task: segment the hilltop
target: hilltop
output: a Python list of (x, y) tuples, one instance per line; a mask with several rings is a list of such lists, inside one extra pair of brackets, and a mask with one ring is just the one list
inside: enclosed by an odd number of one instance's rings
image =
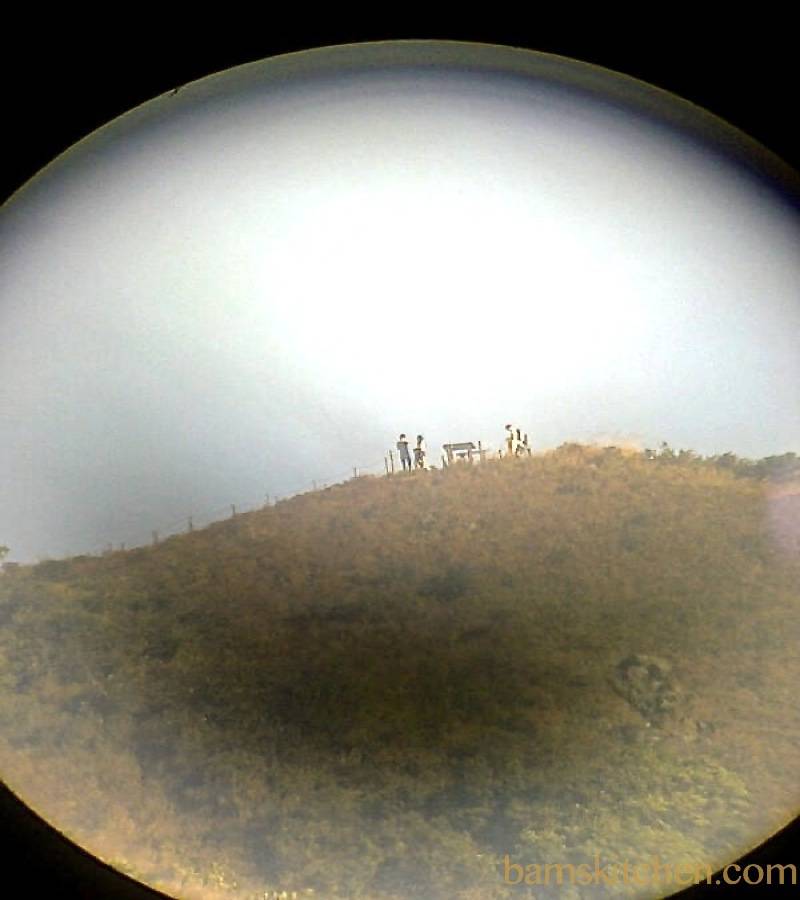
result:
[(672, 454), (644, 454), (568, 445), (548, 454), (381, 478), (361, 477), (144, 548), (19, 567), (0, 579), (0, 759), (7, 780), (32, 806), (95, 853), (163, 890), (188, 897), (261, 897), (266, 890), (311, 891), (324, 898), (499, 898), (528, 896), (524, 887), (502, 884), (502, 855), (524, 863), (663, 858), (720, 865), (797, 813), (799, 719), (793, 700), (798, 675), (800, 575), (791, 494), (776, 505), (762, 476), (790, 467)]

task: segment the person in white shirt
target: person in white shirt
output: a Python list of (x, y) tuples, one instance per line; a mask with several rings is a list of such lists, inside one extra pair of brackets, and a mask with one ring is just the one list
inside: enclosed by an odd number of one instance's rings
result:
[(527, 432), (523, 438), (520, 428), (516, 428), (509, 423), (505, 427), (507, 433), (505, 441), (506, 447), (506, 456), (513, 456), (531, 455)]
[(414, 454), (415, 468), (422, 469), (426, 468), (425, 459), (427, 450), (423, 435), (417, 435), (417, 443), (414, 449)]
[(510, 457), (515, 455), (516, 447), (516, 443), (515, 430), (511, 423), (505, 426), (506, 433), (507, 432), (505, 441), (507, 454)]

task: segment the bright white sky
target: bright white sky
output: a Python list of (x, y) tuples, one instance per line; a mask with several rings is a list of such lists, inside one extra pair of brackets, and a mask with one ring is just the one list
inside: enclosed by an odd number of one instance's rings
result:
[(649, 121), (547, 84), (479, 73), (404, 72), (274, 83), (256, 66), (247, 78), (215, 77), (154, 102), (81, 144), (8, 204), (0, 220), (0, 408), (2, 413), (0, 539), (17, 559), (97, 550), (106, 542), (143, 543), (152, 529), (235, 502), (246, 505), (381, 461), (400, 431), (424, 434), (433, 453), (448, 439), (499, 444), (506, 421), (519, 422), (537, 448), (601, 436), (755, 456), (800, 450), (800, 224), (772, 191), (717, 156)]

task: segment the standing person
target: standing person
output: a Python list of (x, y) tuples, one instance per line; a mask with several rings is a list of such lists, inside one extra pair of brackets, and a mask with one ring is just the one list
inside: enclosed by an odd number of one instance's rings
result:
[(505, 426), (506, 433), (507, 432), (505, 441), (507, 450), (507, 454), (509, 457), (515, 455), (515, 432), (513, 427), (510, 423)]
[(525, 446), (524, 442), (522, 438), (521, 429), (517, 428), (516, 430), (515, 455), (519, 456), (524, 454), (525, 450)]
[(417, 435), (417, 443), (414, 449), (414, 454), (415, 468), (422, 469), (426, 468), (425, 461), (427, 450), (423, 435)]
[(397, 442), (397, 448), (402, 465), (403, 471), (411, 471), (411, 458), (409, 453), (408, 442), (406, 435), (401, 433)]

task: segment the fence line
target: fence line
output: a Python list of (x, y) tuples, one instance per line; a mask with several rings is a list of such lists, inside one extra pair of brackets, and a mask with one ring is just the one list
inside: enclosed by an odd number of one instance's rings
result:
[[(198, 527), (203, 528), (223, 520), (223, 514), (227, 513), (229, 518), (235, 518), (244, 513), (266, 508), (302, 495), (326, 489), (366, 475), (390, 477), (403, 471), (396, 466), (397, 454), (395, 450), (387, 450), (382, 460), (349, 468), (323, 478), (314, 478), (280, 494), (265, 493), (263, 503), (228, 503), (200, 513), (192, 512), (159, 527), (149, 529), (149, 541), (143, 536), (148, 532), (144, 529), (134, 539), (121, 542), (116, 546), (108, 541), (100, 541), (87, 550), (88, 555), (95, 556), (144, 547), (149, 543), (155, 546), (166, 540), (179, 534), (191, 533)], [(501, 452), (485, 447), (482, 452), (481, 459), (495, 459), (505, 455)], [(37, 561), (41, 562), (52, 557), (44, 556)], [(443, 459), (443, 468), (447, 467), (447, 462)]]
[[(155, 545), (178, 534), (192, 532), (198, 527), (203, 528), (222, 520), (227, 512), (227, 518), (234, 518), (244, 513), (266, 508), (303, 494), (319, 491), (365, 475), (389, 477), (403, 472), (398, 467), (399, 462), (396, 451), (389, 449), (382, 460), (363, 465), (353, 466), (322, 479), (311, 479), (290, 490), (279, 493), (265, 493), (263, 503), (229, 503), (200, 513), (192, 512), (159, 527), (149, 529), (149, 541), (143, 536), (148, 532), (143, 529), (139, 536), (116, 545), (107, 541), (98, 542), (87, 551), (87, 555), (105, 555), (145, 546), (149, 543)], [(481, 453), (481, 459), (494, 459), (502, 456), (503, 452), (484, 448)], [(448, 462), (442, 458), (442, 468), (447, 468)]]
[[(385, 460), (351, 467), (321, 479), (313, 479), (289, 490), (278, 493), (265, 493), (263, 503), (230, 503), (198, 513), (190, 513), (158, 527), (149, 529), (150, 542), (154, 545), (178, 534), (192, 532), (195, 528), (208, 526), (222, 520), (226, 512), (229, 518), (268, 507), (300, 495), (325, 489), (336, 484), (341, 484), (350, 479), (370, 474), (384, 474)], [(106, 554), (131, 548), (144, 546), (149, 542), (143, 538), (146, 531), (142, 530), (142, 540), (137, 538), (115, 545), (107, 541), (98, 542), (88, 551), (89, 555)]]

